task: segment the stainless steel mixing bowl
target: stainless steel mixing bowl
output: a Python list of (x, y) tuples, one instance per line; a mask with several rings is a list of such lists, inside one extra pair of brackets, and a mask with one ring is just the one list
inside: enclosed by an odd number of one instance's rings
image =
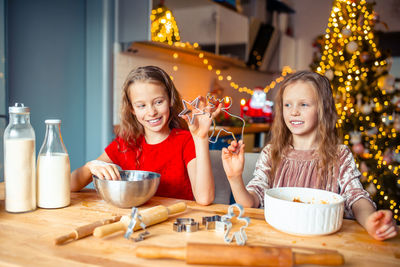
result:
[(156, 192), (160, 182), (160, 174), (153, 172), (133, 170), (126, 170), (121, 172), (120, 170), (121, 180), (103, 180), (93, 175), (93, 182), (98, 194), (107, 202), (121, 208), (129, 208), (142, 205), (150, 199)]

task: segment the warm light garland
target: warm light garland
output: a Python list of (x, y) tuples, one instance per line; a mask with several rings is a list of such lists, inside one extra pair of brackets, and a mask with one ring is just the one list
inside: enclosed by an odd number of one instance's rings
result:
[[(229, 74), (223, 75), (220, 69), (216, 69), (215, 72), (216, 76), (217, 76), (219, 81), (221, 81), (225, 80), (230, 81), (230, 86), (234, 89), (248, 94), (253, 95), (254, 91), (254, 90), (246, 86), (241, 86), (237, 83), (233, 81), (232, 75)], [(265, 93), (272, 89), (278, 84), (283, 81), (285, 76), (293, 72), (294, 71), (291, 67), (287, 66), (284, 66), (281, 73), (281, 76), (272, 81), (267, 85), (263, 88)], [(199, 59), (203, 64), (210, 71), (214, 70), (215, 68), (209, 61), (205, 56), (203, 52), (199, 51), (198, 57)], [(177, 59), (179, 58), (179, 54), (177, 52), (173, 54), (173, 59)], [(193, 47), (198, 47), (198, 43), (194, 43)], [(179, 46), (184, 47), (186, 46), (183, 46), (179, 45)], [(174, 68), (176, 67), (175, 65)]]

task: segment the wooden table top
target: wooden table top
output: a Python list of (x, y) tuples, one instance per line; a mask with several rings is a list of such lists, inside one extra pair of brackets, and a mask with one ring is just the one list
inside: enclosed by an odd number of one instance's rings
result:
[[(217, 204), (206, 206), (201, 206), (191, 201), (187, 201), (188, 207), (186, 212), (170, 217), (167, 221), (147, 228), (150, 234), (145, 240), (138, 242), (129, 241), (123, 238), (123, 231), (101, 239), (91, 236), (59, 246), (54, 245), (54, 239), (59, 236), (70, 233), (74, 228), (116, 215), (126, 215), (130, 214), (130, 209), (120, 209), (107, 204), (97, 196), (95, 191), (87, 189), (81, 192), (71, 194), (71, 205), (65, 208), (57, 209), (38, 209), (29, 213), (15, 214), (5, 212), (4, 193), (4, 183), (0, 183), (0, 266), (94, 266), (98, 265), (115, 266), (187, 266), (184, 261), (163, 259), (157, 260), (151, 260), (136, 258), (134, 252), (135, 246), (146, 245), (159, 245), (173, 247), (184, 246), (189, 242), (224, 244), (223, 235), (200, 226), (199, 231), (191, 233), (182, 233), (174, 232), (172, 225), (177, 217), (190, 217), (201, 223), (202, 217), (218, 214), (222, 215), (227, 213), (227, 205)], [(343, 254), (345, 259), (345, 266), (400, 266), (400, 236), (383, 242), (372, 239), (359, 224), (351, 220), (344, 220), (341, 230), (337, 233), (325, 236), (309, 237), (303, 237), (290, 235), (277, 231), (265, 222), (262, 209), (245, 209), (245, 215), (251, 218), (250, 224), (246, 231), (248, 238), (247, 245), (273, 246), (291, 247), (296, 252), (319, 252), (327, 250), (335, 250)], [(150, 201), (139, 208), (143, 209), (160, 204), (168, 206), (181, 200), (153, 197)]]

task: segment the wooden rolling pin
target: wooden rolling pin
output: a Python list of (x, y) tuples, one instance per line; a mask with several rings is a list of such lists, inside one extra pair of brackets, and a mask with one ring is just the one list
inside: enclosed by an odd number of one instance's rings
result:
[(169, 258), (181, 260), (186, 260), (186, 264), (219, 265), (254, 266), (289, 266), (305, 264), (328, 265), (341, 265), (345, 263), (342, 255), (338, 253), (314, 254), (308, 254), (292, 252), (292, 248), (279, 248), (256, 246), (242, 246), (230, 245), (210, 244), (188, 243), (187, 247), (179, 247), (175, 248), (171, 247), (149, 246), (140, 246), (136, 248), (136, 257), (154, 259), (165, 258)]
[(114, 216), (114, 217), (107, 219), (100, 220), (90, 224), (78, 227), (70, 233), (59, 237), (54, 240), (55, 245), (60, 245), (70, 240), (75, 240), (80, 239), (87, 236), (92, 235), (95, 228), (104, 225), (120, 221), (120, 220), (122, 216)]
[[(147, 227), (164, 221), (168, 219), (168, 216), (174, 214), (185, 211), (187, 206), (185, 202), (179, 202), (167, 207), (160, 205), (144, 210), (140, 211), (142, 218), (143, 223), (146, 224)], [(98, 227), (94, 230), (93, 235), (96, 237), (103, 237), (119, 231), (125, 231), (127, 228), (131, 220), (131, 216), (122, 216), (121, 220), (117, 222), (110, 224)], [(140, 229), (141, 229), (140, 223), (137, 223), (134, 228), (134, 231)]]

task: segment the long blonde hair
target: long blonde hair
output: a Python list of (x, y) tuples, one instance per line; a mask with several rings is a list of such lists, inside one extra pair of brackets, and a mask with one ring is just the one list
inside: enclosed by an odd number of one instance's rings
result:
[(283, 93), (288, 86), (299, 82), (307, 82), (311, 84), (316, 94), (317, 100), (318, 124), (316, 134), (317, 147), (315, 152), (319, 157), (319, 171), (317, 183), (319, 187), (325, 187), (333, 177), (333, 168), (338, 155), (338, 133), (336, 128), (337, 114), (330, 83), (326, 77), (314, 72), (306, 71), (299, 71), (288, 76), (282, 83), (275, 96), (275, 117), (271, 129), (271, 171), (270, 184), (272, 185), (275, 174), (281, 162), (281, 155), (287, 152), (293, 141), (292, 134), (284, 122), (283, 111)]
[(168, 74), (160, 68), (155, 66), (144, 66), (133, 70), (129, 73), (124, 83), (122, 90), (122, 100), (120, 110), (120, 125), (117, 131), (117, 135), (129, 144), (135, 144), (138, 137), (144, 134), (143, 126), (139, 123), (135, 115), (132, 113), (133, 107), (129, 97), (129, 87), (136, 82), (145, 82), (158, 84), (163, 86), (165, 89), (169, 98), (170, 110), (168, 125), (170, 129), (174, 128), (187, 129), (187, 125), (183, 119), (178, 116), (183, 107), (180, 95)]

